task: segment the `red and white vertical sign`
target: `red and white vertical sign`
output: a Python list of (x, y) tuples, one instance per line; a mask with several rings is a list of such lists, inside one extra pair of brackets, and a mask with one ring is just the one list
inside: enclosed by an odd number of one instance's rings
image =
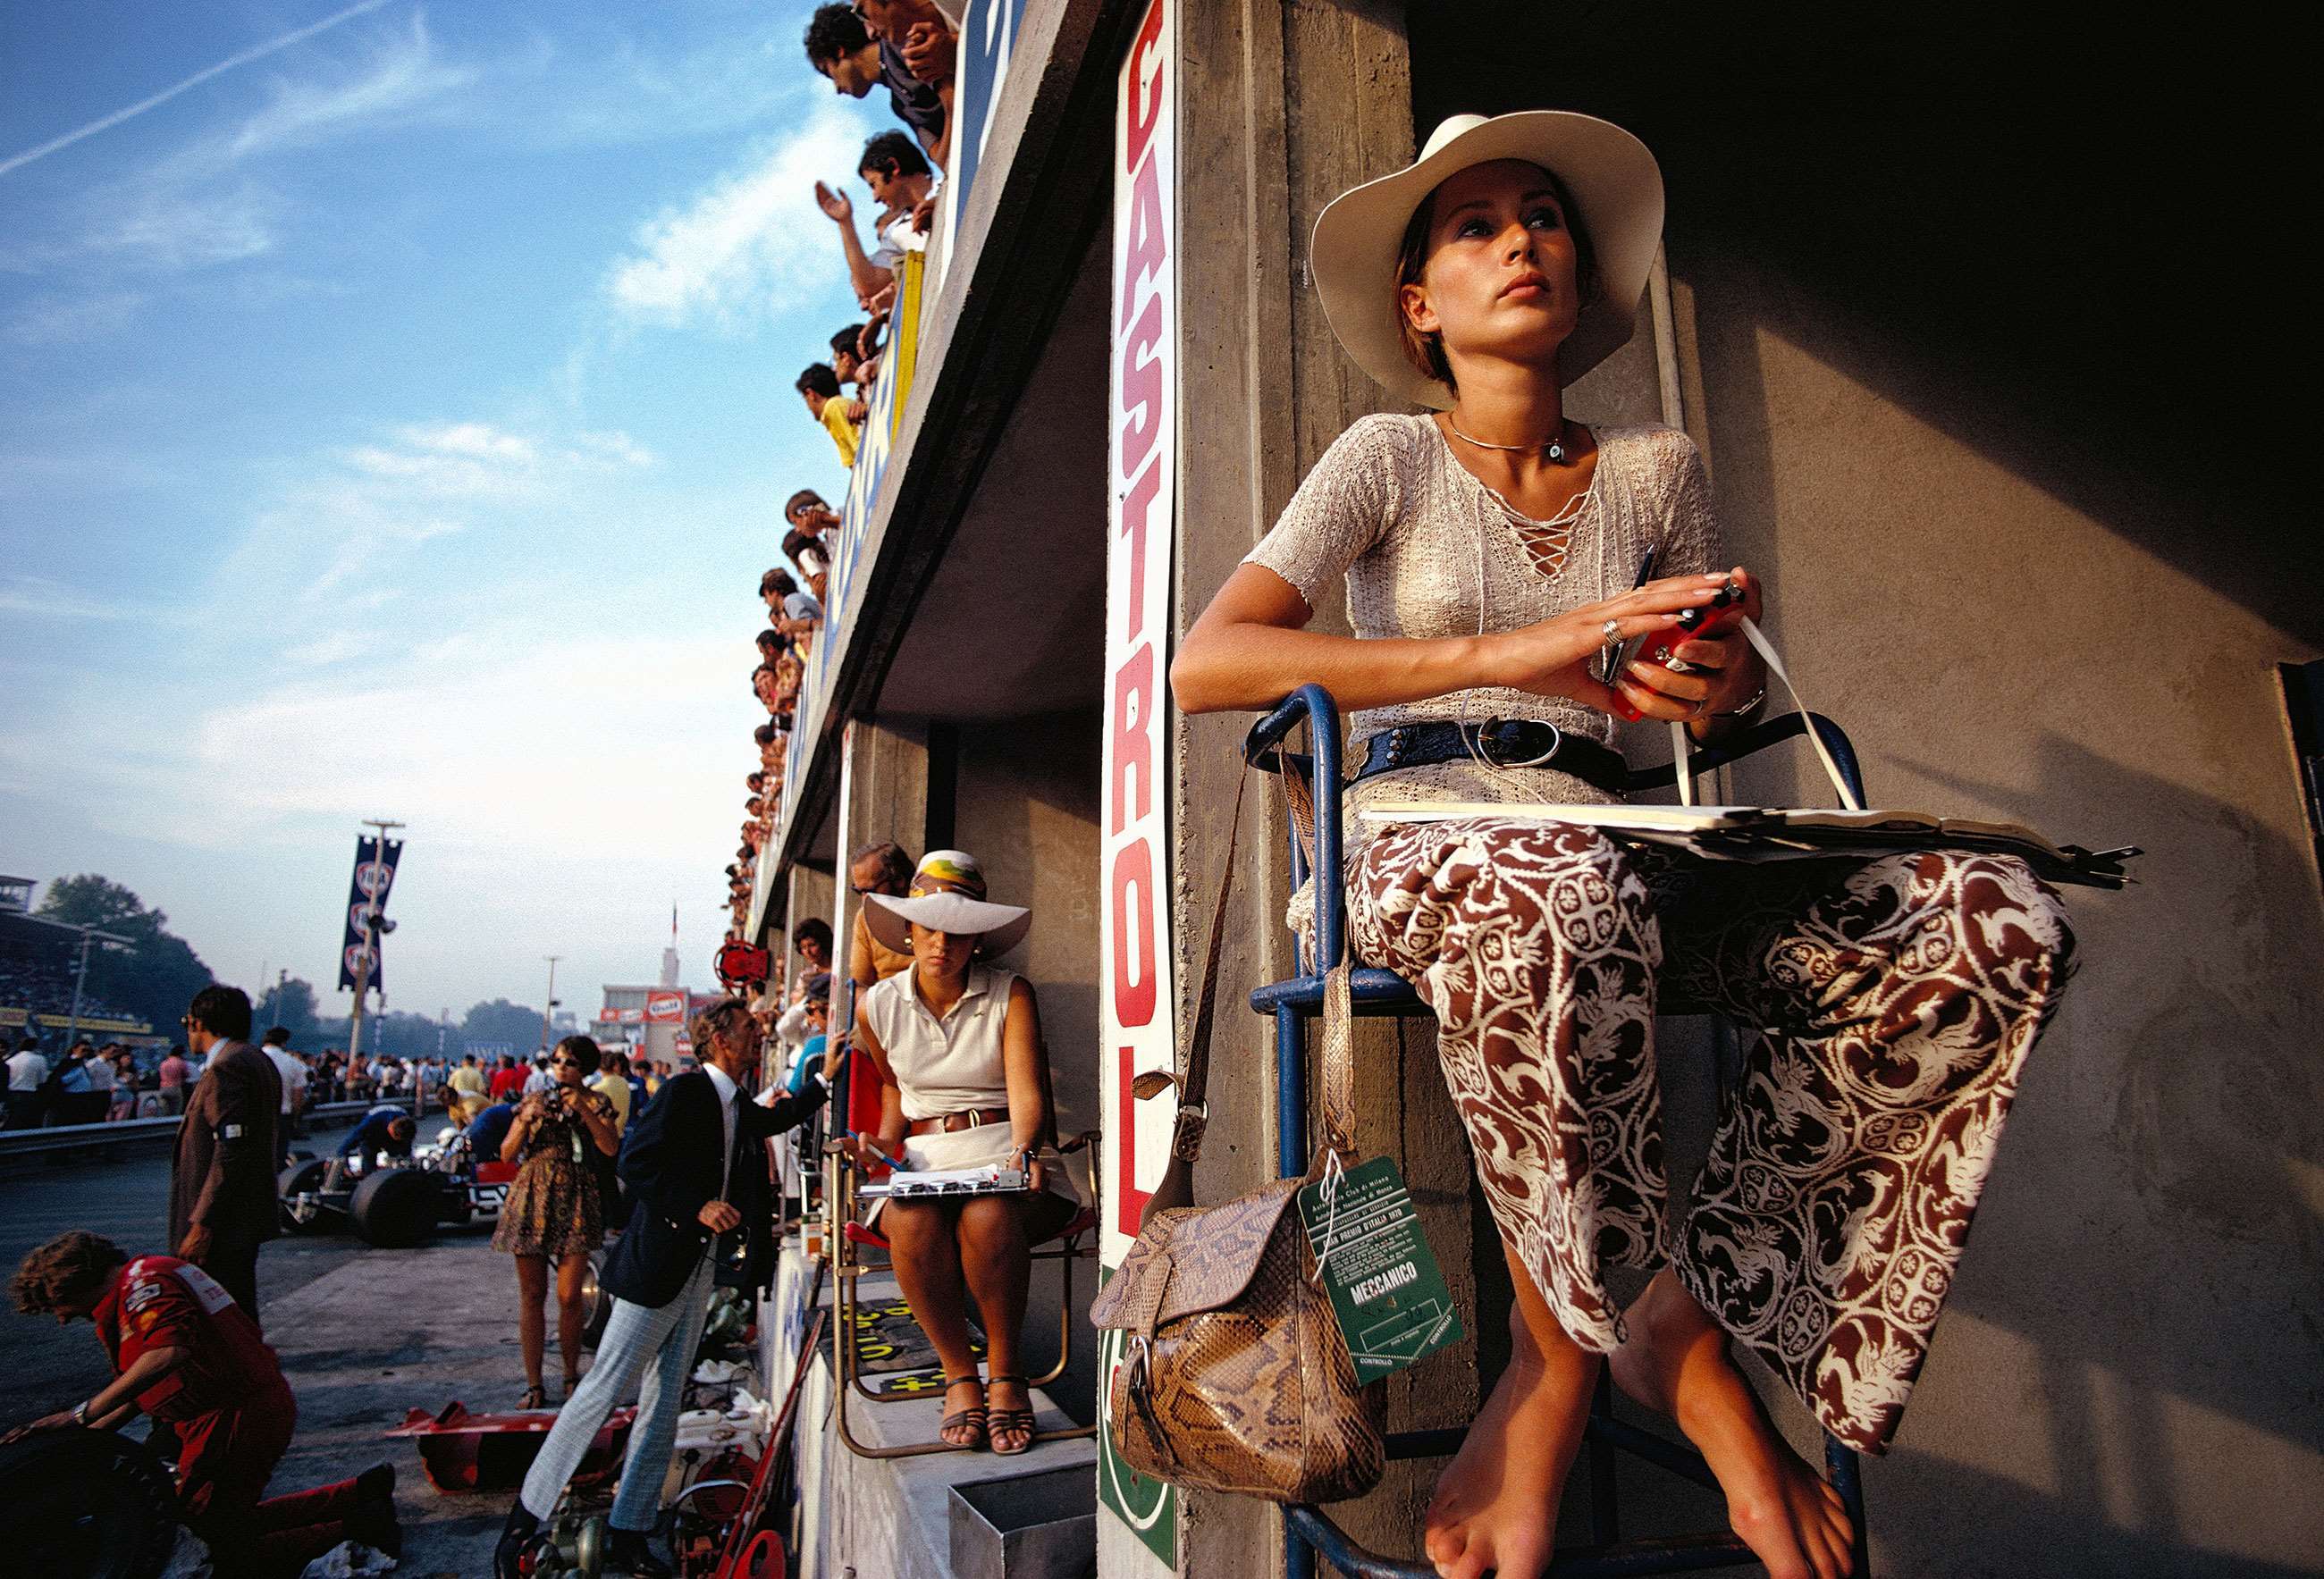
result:
[(1101, 921), (1102, 1108), (1105, 1208), (1099, 1250), (1104, 1265), (1118, 1266), (1135, 1238), (1141, 1208), (1164, 1170), (1174, 1114), (1167, 1097), (1135, 1102), (1129, 1088), (1139, 1072), (1175, 1068), (1176, 1046), (1170, 923), (1167, 673), (1169, 655), (1176, 436), (1175, 61), (1165, 0), (1155, 0), (1124, 64), (1119, 90), (1113, 186), (1109, 550), (1106, 617)]

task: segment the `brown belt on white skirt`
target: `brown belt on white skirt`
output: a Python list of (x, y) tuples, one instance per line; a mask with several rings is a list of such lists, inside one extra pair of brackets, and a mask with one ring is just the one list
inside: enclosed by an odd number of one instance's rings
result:
[(913, 1136), (941, 1133), (954, 1133), (996, 1124), (1006, 1124), (1010, 1118), (1009, 1109), (1003, 1107), (964, 1110), (911, 1121), (908, 1134)]

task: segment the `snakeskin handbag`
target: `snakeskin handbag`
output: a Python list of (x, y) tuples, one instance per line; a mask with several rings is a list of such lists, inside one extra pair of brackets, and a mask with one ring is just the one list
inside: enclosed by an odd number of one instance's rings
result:
[(1191, 1180), (1202, 1138), (1214, 996), (1243, 794), (1239, 786), (1218, 904), (1183, 1078), (1151, 1071), (1132, 1087), (1141, 1099), (1180, 1088), (1170, 1164), (1142, 1216), (1139, 1239), (1091, 1308), (1095, 1326), (1121, 1333), (1121, 1359), (1107, 1380), (1110, 1436), (1115, 1453), (1139, 1472), (1183, 1487), (1255, 1495), (1283, 1502), (1330, 1502), (1363, 1495), (1379, 1481), (1385, 1460), (1379, 1385), (1360, 1388), (1294, 1200), (1302, 1186), (1323, 1177), (1329, 1162), (1352, 1163), (1352, 1046), (1348, 963), (1344, 959), (1327, 976), (1322, 1068), (1326, 1143), (1305, 1179), (1280, 1180), (1220, 1206), (1194, 1207)]

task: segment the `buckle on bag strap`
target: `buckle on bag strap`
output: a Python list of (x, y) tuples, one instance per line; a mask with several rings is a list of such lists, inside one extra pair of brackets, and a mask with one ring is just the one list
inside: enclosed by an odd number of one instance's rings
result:
[(1143, 1336), (1130, 1337), (1123, 1364), (1125, 1391), (1146, 1429), (1148, 1438), (1165, 1456), (1175, 1473), (1182, 1463), (1154, 1407), (1150, 1340)]
[(1207, 1103), (1194, 1103), (1179, 1105), (1175, 1117), (1172, 1144), (1172, 1155), (1191, 1163), (1197, 1160), (1207, 1125)]

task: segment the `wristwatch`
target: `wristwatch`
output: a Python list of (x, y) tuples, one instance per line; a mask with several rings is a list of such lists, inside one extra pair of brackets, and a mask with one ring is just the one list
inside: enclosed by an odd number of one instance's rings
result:
[(86, 1428), (88, 1423), (89, 1403), (93, 1400), (85, 1400), (71, 1411), (70, 1418), (75, 1425)]

